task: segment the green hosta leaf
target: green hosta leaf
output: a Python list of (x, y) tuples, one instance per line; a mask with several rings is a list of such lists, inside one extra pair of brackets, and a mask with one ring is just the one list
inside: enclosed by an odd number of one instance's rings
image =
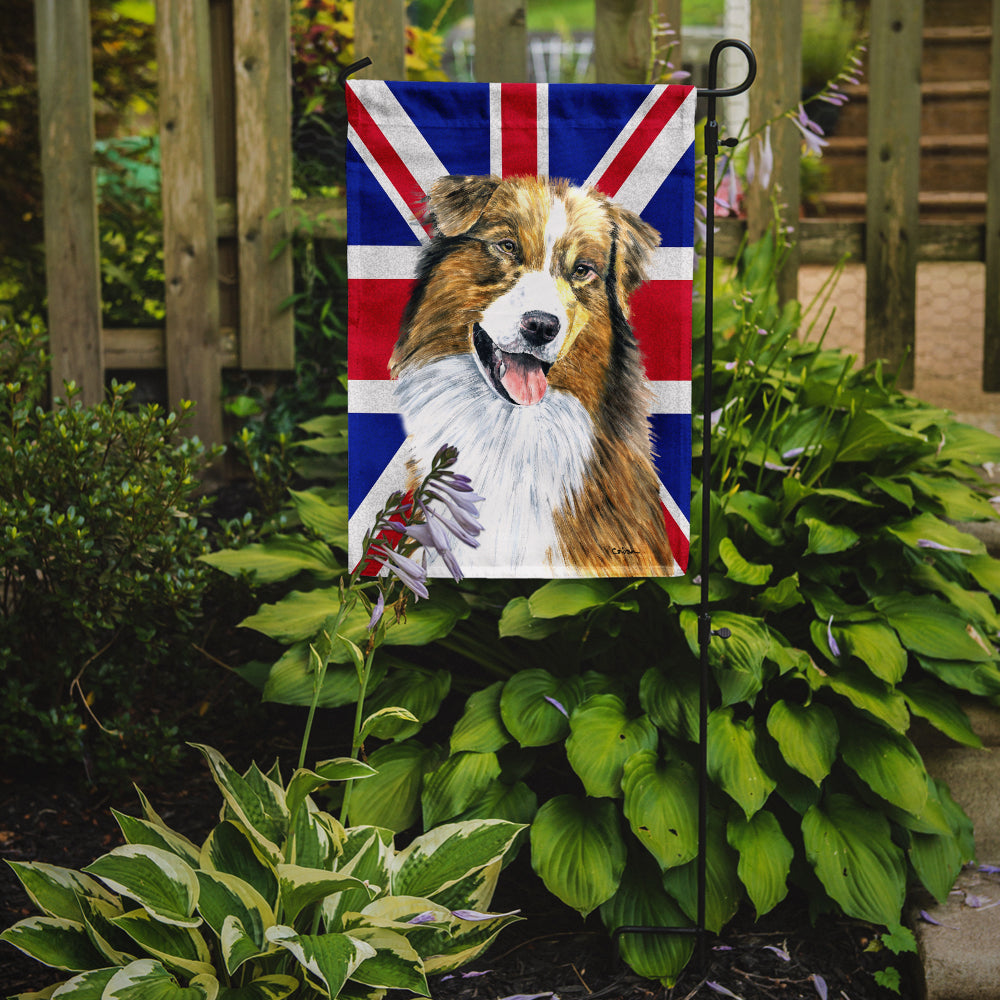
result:
[(347, 548), (348, 511), (347, 505), (336, 505), (328, 503), (322, 496), (313, 491), (303, 491), (289, 490), (293, 505), (302, 523), (317, 535), (325, 542), (336, 546), (343, 550)]
[(960, 584), (948, 579), (931, 564), (925, 562), (913, 568), (911, 578), (917, 586), (912, 589), (923, 589), (935, 592), (969, 620), (976, 623), (989, 634), (996, 635), (1000, 630), (1000, 620), (991, 595), (982, 591), (969, 589), (966, 585)]
[(852, 547), (858, 540), (860, 536), (850, 526), (830, 524), (815, 518), (808, 517), (803, 519), (808, 529), (808, 543), (804, 554), (828, 555), (842, 552)]
[[(706, 890), (705, 927), (717, 934), (735, 913), (744, 895), (743, 887), (737, 875), (737, 855), (727, 844), (725, 823), (722, 814), (712, 811), (708, 817), (706, 855)], [(664, 888), (679, 904), (686, 915), (692, 920), (697, 920), (698, 900), (698, 859), (668, 870), (662, 876)]]
[(737, 722), (733, 717), (733, 709), (729, 707), (714, 710), (709, 714), (708, 725), (707, 767), (710, 778), (738, 803), (748, 818), (761, 808), (776, 784), (758, 763), (756, 752), (757, 737), (753, 718)]
[[(262, 700), (283, 704), (310, 706), (315, 696), (316, 675), (311, 662), (309, 642), (301, 642), (291, 645), (271, 667), (263, 684)], [(356, 702), (359, 694), (359, 682), (354, 666), (340, 666), (331, 662), (324, 674), (316, 707), (335, 708)], [(385, 676), (389, 658), (383, 655), (375, 659), (369, 681), (369, 688), (375, 688)], [(336, 643), (332, 655), (347, 658), (345, 643)]]
[(686, 863), (696, 856), (698, 848), (697, 781), (689, 765), (677, 760), (660, 760), (653, 750), (637, 752), (625, 762), (622, 783), (624, 798), (624, 813), (635, 836), (656, 860), (662, 870)]
[(273, 974), (260, 977), (245, 985), (238, 987), (223, 988), (219, 994), (218, 1000), (284, 1000), (292, 995), (300, 984), (299, 980), (290, 976), (278, 974)]
[(106, 962), (94, 947), (83, 924), (66, 918), (35, 916), (20, 921), (0, 933), (0, 940), (7, 942), (43, 964), (59, 969), (71, 971), (81, 971), (103, 966)]
[(385, 740), (391, 739), (398, 735), (403, 738), (417, 732), (422, 724), (420, 719), (406, 708), (395, 706), (378, 709), (366, 717), (359, 732), (359, 738), (364, 741), (370, 736)]
[(889, 526), (885, 529), (909, 547), (916, 549), (922, 548), (921, 542), (927, 542), (975, 555), (985, 554), (985, 546), (983, 542), (971, 535), (929, 513), (923, 513), (907, 521)]
[(209, 975), (213, 973), (210, 953), (202, 934), (191, 928), (163, 923), (152, 917), (144, 910), (138, 909), (113, 918), (112, 922), (145, 950), (170, 968), (180, 970), (189, 975)]
[(853, 419), (841, 442), (836, 458), (837, 462), (862, 462), (877, 458), (893, 447), (925, 444), (926, 438), (922, 435), (893, 423), (869, 410), (859, 412)]
[(509, 785), (502, 780), (495, 780), (483, 789), (481, 793), (456, 819), (463, 820), (494, 818), (502, 819), (515, 823), (527, 825), (533, 820), (538, 807), (536, 794), (523, 782), (519, 781)]
[(455, 725), (451, 736), (450, 747), (452, 754), (461, 751), (494, 752), (509, 743), (512, 738), (503, 725), (500, 709), (500, 697), (503, 686), (503, 681), (498, 681), (468, 697), (463, 715)]
[(895, 501), (908, 509), (912, 509), (914, 503), (913, 490), (904, 483), (894, 479), (867, 474), (864, 478)]
[(397, 854), (393, 862), (392, 893), (433, 898), (451, 886), (477, 871), (500, 861), (513, 844), (521, 826), (500, 820), (477, 820), (443, 825), (418, 836), (402, 851)]
[[(264, 930), (275, 923), (275, 917), (270, 905), (251, 885), (233, 876), (222, 873), (198, 871), (198, 878), (200, 886), (199, 911), (211, 928), (224, 943), (224, 926), (228, 920), (238, 921), (239, 940), (249, 939), (253, 953), (236, 958), (232, 947), (224, 949), (228, 972), (232, 975), (243, 961), (265, 950)], [(232, 937), (234, 932), (230, 929), (228, 937)]]
[(495, 753), (464, 752), (451, 755), (438, 769), (426, 776), (421, 800), (425, 828), (429, 828), (456, 817), (471, 805), (500, 774), (501, 769)]
[(950, 421), (937, 455), (938, 460), (943, 462), (958, 461), (977, 466), (985, 462), (1000, 462), (1000, 448), (996, 435), (981, 428), (966, 424)]
[(556, 579), (548, 582), (533, 593), (528, 599), (529, 609), (534, 618), (549, 619), (563, 616), (576, 615), (595, 607), (599, 607), (607, 603), (619, 589), (612, 581), (593, 579)]
[(977, 695), (986, 696), (1000, 695), (1000, 669), (992, 663), (987, 662), (975, 663), (968, 661), (956, 661), (940, 660), (930, 657), (918, 656), (917, 660), (923, 669), (949, 686)]
[(749, 820), (739, 816), (730, 821), (727, 828), (727, 838), (730, 846), (739, 852), (737, 872), (755, 908), (758, 919), (781, 901), (788, 894), (787, 880), (795, 850), (783, 833), (775, 815), (762, 809)]
[(264, 543), (252, 543), (237, 549), (223, 550), (206, 554), (198, 558), (231, 576), (249, 575), (256, 584), (267, 584), (289, 579), (299, 573), (306, 572), (321, 580), (329, 580), (344, 572), (327, 544), (317, 541), (311, 541), (299, 536), (272, 535)]
[(230, 821), (224, 821), (216, 826), (202, 846), (199, 868), (211, 872), (219, 872), (232, 875), (251, 885), (273, 908), (277, 902), (277, 877), (272, 864), (254, 842), (243, 825)]
[(394, 670), (366, 701), (366, 708), (373, 712), (388, 708), (402, 708), (411, 713), (415, 721), (397, 720), (385, 720), (380, 726), (378, 736), (383, 739), (403, 740), (415, 735), (422, 725), (435, 717), (444, 698), (450, 689), (451, 677), (449, 671), (412, 668)]
[(839, 734), (835, 717), (829, 708), (817, 702), (804, 706), (778, 699), (773, 705), (767, 718), (767, 729), (778, 744), (783, 758), (792, 767), (809, 778), (818, 786), (830, 772), (836, 756)]
[(219, 982), (210, 974), (198, 975), (185, 987), (180, 986), (175, 978), (156, 960), (140, 959), (117, 971), (108, 982), (102, 995), (102, 1000), (216, 1000), (219, 994)]
[(279, 846), (287, 831), (288, 816), (284, 792), (280, 786), (266, 778), (255, 783), (238, 774), (218, 752), (208, 746), (193, 744), (207, 759), (215, 781), (229, 807), (249, 832), (269, 860), (276, 862), (280, 856)]
[(89, 896), (113, 903), (115, 899), (96, 879), (71, 869), (38, 862), (7, 861), (35, 906), (49, 916), (79, 921), (84, 917), (78, 897)]
[(987, 499), (953, 477), (943, 476), (928, 476), (911, 472), (906, 477), (917, 489), (923, 495), (939, 505), (944, 517), (954, 521), (991, 520), (995, 518), (996, 513)]
[(982, 662), (996, 658), (995, 651), (965, 618), (949, 606), (932, 596), (884, 595), (875, 598), (874, 602), (877, 609), (884, 614), (890, 624), (897, 632), (904, 646), (921, 655), (944, 660), (964, 660)]
[(85, 871), (98, 877), (112, 890), (138, 902), (152, 917), (167, 924), (194, 928), (202, 921), (195, 913), (199, 892), (198, 880), (191, 866), (171, 852), (142, 844), (129, 844), (114, 849), (88, 866)]
[[(723, 695), (723, 704), (728, 705), (752, 700), (763, 684), (763, 665), (771, 646), (770, 634), (762, 622), (749, 616), (728, 612), (715, 612), (712, 616), (712, 628), (716, 631), (725, 628), (731, 631), (729, 638), (713, 637), (708, 648), (708, 657)], [(693, 656), (700, 656), (698, 633), (698, 617), (694, 612), (685, 610), (681, 613), (680, 620)]]
[(299, 935), (289, 926), (278, 925), (267, 930), (267, 937), (270, 942), (288, 950), (308, 973), (326, 989), (331, 997), (337, 996), (347, 980), (365, 960), (375, 957), (375, 949), (367, 943), (343, 933), (335, 933), (319, 935)]
[(757, 607), (764, 613), (771, 612), (775, 613), (787, 610), (805, 602), (800, 590), (799, 576), (797, 572), (782, 579), (775, 585), (764, 590), (754, 598)]
[(562, 630), (564, 624), (558, 620), (535, 618), (531, 612), (528, 599), (524, 597), (516, 597), (509, 601), (501, 614), (498, 633), (501, 638), (516, 637), (532, 640), (540, 640)]
[(855, 718), (851, 721), (849, 738), (842, 740), (840, 750), (843, 759), (874, 792), (906, 812), (918, 814), (922, 811), (927, 798), (927, 775), (919, 754), (907, 737)]
[(772, 498), (745, 490), (740, 490), (725, 500), (727, 515), (734, 515), (746, 522), (759, 537), (771, 546), (776, 547), (780, 546), (784, 539), (779, 508)]
[(566, 742), (567, 761), (581, 780), (588, 796), (620, 798), (623, 766), (628, 758), (638, 750), (654, 750), (658, 741), (658, 731), (647, 715), (631, 720), (626, 715), (624, 702), (615, 695), (593, 695), (574, 710), (570, 722), (571, 733)]
[(403, 935), (385, 928), (360, 926), (351, 930), (351, 935), (354, 939), (363, 941), (375, 948), (375, 955), (365, 960), (351, 975), (352, 980), (369, 986), (390, 989), (403, 989), (422, 996), (430, 996), (421, 957)]
[[(649, 926), (654, 927), (688, 927), (690, 922), (678, 905), (663, 889), (655, 867), (640, 857), (630, 858), (618, 889), (612, 897), (600, 906), (600, 914), (606, 928), (612, 933), (619, 927)], [(694, 948), (694, 935), (669, 934), (625, 933), (619, 939), (620, 955), (638, 975), (657, 980), (671, 987), (690, 959)]]
[(504, 726), (522, 746), (544, 746), (563, 739), (569, 731), (569, 716), (583, 698), (584, 694), (582, 681), (577, 676), (561, 680), (543, 669), (529, 669), (517, 673), (505, 683), (500, 700), (501, 715)]
[(973, 729), (969, 718), (951, 691), (930, 680), (906, 682), (900, 688), (911, 712), (925, 719), (950, 738), (963, 745), (976, 748), (983, 746), (982, 741)]
[(822, 803), (810, 808), (803, 819), (802, 828), (807, 858), (827, 892), (841, 907), (848, 916), (888, 926), (899, 923), (905, 892), (905, 867), (901, 850), (892, 842), (889, 823), (882, 814), (843, 794), (832, 794)]
[(753, 586), (762, 586), (767, 583), (773, 570), (773, 564), (756, 564), (748, 562), (739, 552), (735, 544), (729, 537), (723, 537), (719, 543), (719, 555), (726, 567), (728, 577), (738, 583)]
[(349, 889), (358, 889), (367, 890), (362, 881), (350, 875), (332, 871), (324, 871), (295, 865), (279, 864), (277, 868), (281, 895), (283, 917), (293, 922), (305, 907), (336, 893)]
[(143, 844), (163, 849), (173, 853), (192, 866), (197, 866), (200, 851), (198, 847), (187, 838), (161, 824), (129, 816), (112, 809), (113, 814), (127, 842), (131, 844)]
[(1000, 597), (1000, 560), (988, 555), (980, 555), (964, 560), (965, 567), (971, 574), (979, 585), (994, 596)]
[(928, 834), (915, 832), (910, 834), (909, 859), (922, 883), (938, 902), (942, 904), (946, 902), (957, 877), (965, 861), (957, 839), (953, 834)]
[(877, 622), (860, 622), (833, 626), (833, 632), (842, 652), (855, 656), (866, 664), (873, 675), (891, 685), (897, 684), (906, 672), (907, 654), (893, 630)]
[(807, 680), (814, 689), (825, 687), (848, 700), (856, 707), (868, 712), (899, 732), (905, 732), (909, 724), (909, 714), (901, 694), (883, 682), (872, 676), (868, 670), (843, 667), (830, 674), (824, 674), (813, 666), (806, 672)]
[(580, 799), (567, 794), (547, 800), (538, 811), (530, 833), (532, 866), (552, 893), (585, 916), (612, 896), (617, 890), (625, 867), (626, 849), (620, 831), (616, 805), (607, 799)]
[(673, 665), (669, 673), (658, 667), (649, 668), (642, 676), (639, 689), (639, 704), (657, 726), (676, 739), (697, 741), (699, 726), (699, 679), (696, 671), (685, 662)]
[(437, 752), (414, 741), (406, 741), (381, 747), (369, 756), (369, 762), (377, 772), (375, 776), (360, 783), (352, 789), (350, 804), (350, 818), (352, 825), (370, 825), (400, 832), (413, 825), (420, 816), (420, 797), (425, 773), (435, 767), (439, 759)]

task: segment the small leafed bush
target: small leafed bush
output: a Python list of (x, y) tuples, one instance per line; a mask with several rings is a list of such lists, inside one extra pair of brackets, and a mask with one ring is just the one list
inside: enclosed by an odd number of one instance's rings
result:
[[(197, 521), (203, 504), (193, 498), (208, 455), (204, 446), (184, 433), (188, 406), (167, 415), (158, 406), (130, 407), (131, 386), (113, 384), (104, 403), (84, 407), (74, 386), (68, 384), (65, 398), (44, 409), (46, 366), (40, 324), (0, 323), (0, 675), (0, 740), (5, 758), (57, 763), (83, 759), (92, 770), (116, 769), (144, 755), (176, 752), (176, 731), (155, 713), (157, 682), (165, 684), (191, 661), (186, 641), (198, 620), (207, 575), (197, 557), (207, 550), (205, 531)], [(135, 701), (141, 691), (144, 697), (141, 719)]]
[(352, 758), (339, 758), (296, 770), (285, 786), (276, 767), (264, 774), (255, 764), (240, 775), (216, 750), (201, 746), (225, 803), (219, 822), (200, 846), (166, 826), (141, 793), (143, 819), (114, 813), (127, 841), (79, 872), (42, 863), (13, 862), (11, 866), (42, 915), (19, 921), (0, 937), (45, 964), (73, 975), (59, 987), (58, 996), (112, 1000), (155, 997), (195, 1000), (281, 1000), (286, 997), (379, 998), (390, 988), (428, 997), (427, 974), (448, 972), (474, 959), (517, 914), (487, 912), (502, 863), (522, 827), (501, 820), (447, 824), (397, 850), (390, 831), (370, 826), (345, 827), (315, 804), (310, 795), (331, 782), (370, 779), (372, 768)]

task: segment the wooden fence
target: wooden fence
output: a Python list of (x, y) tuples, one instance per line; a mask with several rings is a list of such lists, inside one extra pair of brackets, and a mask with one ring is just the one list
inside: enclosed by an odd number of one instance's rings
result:
[[(313, 200), (291, 211), (289, 0), (157, 0), (157, 25), (167, 318), (164, 329), (110, 330), (101, 326), (87, 0), (36, 0), (50, 329), (54, 386), (73, 378), (87, 401), (100, 399), (108, 369), (166, 369), (169, 401), (187, 398), (198, 402), (196, 432), (205, 441), (222, 441), (221, 370), (279, 371), (293, 367), (293, 317), (282, 305), (292, 291), (291, 255), (286, 245), (296, 218), (308, 218), (313, 236), (344, 239), (344, 203)], [(984, 342), (984, 389), (1000, 391), (1000, 45), (1000, 0), (993, 0), (987, 212), (983, 223), (921, 223), (918, 214), (920, 59), (923, 3), (916, 0), (871, 0), (867, 212), (865, 222), (785, 218), (799, 238), (781, 279), (783, 295), (794, 296), (799, 263), (836, 261), (848, 252), (867, 268), (866, 355), (898, 363), (914, 345), (917, 262), (925, 260), (985, 261), (987, 273)], [(751, 38), (760, 70), (750, 94), (750, 128), (799, 103), (802, 0), (752, 0)], [(681, 24), (682, 0), (595, 0), (594, 70), (601, 82), (643, 82), (648, 71), (650, 14)], [(508, 83), (527, 79), (525, 0), (474, 0), (476, 77)], [(720, 254), (732, 253), (746, 227), (756, 236), (772, 218), (771, 199), (798, 206), (800, 137), (790, 123), (774, 132), (775, 169), (767, 189), (748, 192), (746, 221), (725, 220), (716, 245)], [(405, 0), (357, 0), (355, 51), (374, 60), (363, 74), (392, 80), (405, 77)], [(912, 352), (902, 380), (912, 385)]]

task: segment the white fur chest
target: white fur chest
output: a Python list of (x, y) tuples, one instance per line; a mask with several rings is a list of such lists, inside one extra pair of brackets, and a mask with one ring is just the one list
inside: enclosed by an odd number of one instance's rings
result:
[[(479, 509), (483, 530), (476, 550), (455, 541), (455, 553), (461, 567), (470, 576), (488, 577), (576, 575), (564, 562), (557, 542), (553, 513), (578, 494), (594, 449), (591, 416), (575, 397), (551, 388), (535, 406), (517, 406), (498, 397), (486, 384), (471, 356), (457, 356), (430, 363), (402, 375), (395, 384), (395, 394), (407, 433), (411, 459), (415, 460), (421, 476), (427, 472), (431, 458), (444, 443), (458, 448), (459, 456), (454, 469), (469, 477), (476, 492), (485, 498)], [(442, 563), (429, 565), (430, 576), (448, 575)]]

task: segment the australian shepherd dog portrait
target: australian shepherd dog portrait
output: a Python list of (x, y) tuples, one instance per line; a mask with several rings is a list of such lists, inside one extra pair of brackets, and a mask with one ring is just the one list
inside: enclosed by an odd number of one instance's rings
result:
[(660, 235), (635, 214), (616, 205), (598, 191), (540, 177), (452, 176), (434, 181), (426, 203), (434, 234), (419, 258), (416, 281), (390, 361), (396, 401), (407, 433), (410, 487), (419, 482), (437, 449), (446, 442), (459, 448), (457, 467), (482, 496), (480, 548), (457, 553), (463, 569), (471, 576), (619, 576), (672, 574), (674, 563), (665, 528), (649, 438), (649, 392), (639, 351), (628, 321), (630, 294), (641, 284)]

